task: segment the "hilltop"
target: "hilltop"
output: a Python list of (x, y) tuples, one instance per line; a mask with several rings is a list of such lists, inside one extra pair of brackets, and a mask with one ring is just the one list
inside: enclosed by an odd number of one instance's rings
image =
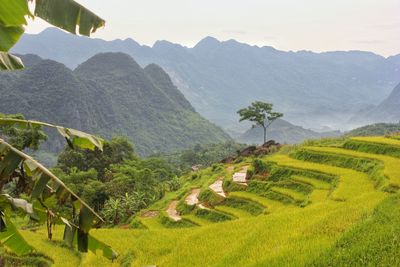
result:
[(291, 52), (281, 51), (269, 46), (259, 47), (241, 43), (234, 40), (220, 41), (211, 37), (204, 38), (193, 49), (166, 41), (158, 41), (152, 47), (141, 45), (132, 39), (108, 41), (73, 36), (58, 30), (49, 28), (37, 35), (24, 34), (13, 51), (22, 54), (32, 53), (48, 59), (53, 59), (74, 68), (99, 52), (123, 52), (132, 56), (143, 67), (151, 63), (156, 63), (167, 71), (178, 88), (201, 115), (232, 133), (247, 131), (247, 126), (239, 124), (235, 111), (249, 105), (254, 99), (274, 103), (276, 109), (285, 114), (285, 119), (292, 123), (308, 128), (321, 128), (327, 126), (333, 129), (347, 128), (347, 121), (361, 109), (380, 103), (400, 81), (398, 73), (400, 66), (400, 56), (386, 58), (369, 52), (358, 51), (317, 53), (307, 51)]
[[(105, 229), (92, 231), (93, 235), (100, 237), (122, 254), (116, 264), (132, 264), (136, 266), (156, 265), (161, 266), (366, 266), (399, 266), (399, 245), (397, 238), (400, 233), (400, 198), (398, 194), (400, 187), (400, 136), (376, 137), (356, 137), (310, 141), (301, 146), (270, 146), (264, 155), (253, 155), (237, 158), (235, 162), (227, 164), (215, 164), (211, 167), (191, 173), (180, 178), (182, 186), (178, 191), (169, 193), (162, 199), (136, 216), (128, 227), (137, 229)], [(43, 235), (25, 231), (24, 236), (39, 247), (41, 252), (45, 252), (48, 245)], [(64, 255), (71, 255), (71, 261), (79, 261), (68, 249), (57, 246), (57, 250), (49, 251), (56, 264), (64, 261)], [(80, 261), (87, 266), (105, 265), (102, 258), (89, 253)], [(57, 238), (61, 238), (61, 232), (57, 232)]]
[[(170, 78), (161, 67), (152, 64), (143, 69), (128, 54), (118, 53), (104, 53), (93, 56), (74, 70), (68, 69), (65, 65), (51, 60), (45, 60), (33, 55), (22, 56), (27, 68), (20, 72), (0, 74), (0, 92), (2, 100), (0, 104), (0, 113), (22, 113), (26, 118), (49, 122), (97, 134), (109, 138), (115, 135), (128, 136), (135, 145), (136, 151), (143, 155), (165, 152), (171, 152), (192, 147), (196, 144), (211, 143), (217, 143), (230, 140), (229, 136), (218, 127), (200, 116), (173, 83)], [(46, 145), (53, 151), (63, 148), (64, 143), (61, 139)]]

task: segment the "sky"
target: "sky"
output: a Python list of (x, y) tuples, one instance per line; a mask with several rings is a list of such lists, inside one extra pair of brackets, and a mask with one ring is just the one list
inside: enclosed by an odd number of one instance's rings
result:
[[(158, 40), (165, 40), (191, 47), (206, 36), (212, 36), (222, 41), (232, 39), (253, 45), (264, 46), (272, 46), (278, 49), (288, 51), (309, 50), (317, 52), (344, 50), (359, 50), (370, 51), (385, 56), (400, 54), (400, 0), (140, 0), (77, 0), (82, 4), (106, 20), (106, 27), (100, 30), (92, 36), (108, 40), (131, 38), (142, 44), (151, 45)], [(26, 29), (28, 33), (37, 33), (50, 26), (39, 18), (29, 23)]]

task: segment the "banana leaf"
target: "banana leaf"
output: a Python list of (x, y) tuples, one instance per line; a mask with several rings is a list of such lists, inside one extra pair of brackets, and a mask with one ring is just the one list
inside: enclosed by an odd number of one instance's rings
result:
[(25, 68), (22, 62), (21, 59), (11, 54), (5, 52), (1, 52), (0, 50), (0, 70), (17, 70)]
[(76, 34), (77, 32), (77, 27), (79, 27), (79, 33), (82, 35), (90, 36), (90, 34), (95, 32), (99, 28), (105, 26), (105, 21), (87, 9), (76, 2), (71, 0), (36, 0), (36, 5), (34, 14), (39, 17), (50, 23), (71, 33)]
[(97, 148), (102, 151), (104, 144), (104, 139), (78, 130), (73, 129), (42, 122), (31, 120), (25, 120), (9, 118), (0, 118), (0, 126), (12, 126), (17, 127), (23, 129), (27, 129), (33, 125), (37, 125), (52, 128), (57, 129), (60, 135), (64, 137), (67, 141), (73, 148), (78, 147), (84, 149), (88, 149), (93, 150)]
[(25, 255), (33, 251), (33, 247), (30, 246), (18, 231), (14, 224), (11, 221), (7, 216), (4, 216), (3, 219), (6, 226), (5, 231), (1, 232), (0, 233), (0, 243), (6, 247), (19, 256)]

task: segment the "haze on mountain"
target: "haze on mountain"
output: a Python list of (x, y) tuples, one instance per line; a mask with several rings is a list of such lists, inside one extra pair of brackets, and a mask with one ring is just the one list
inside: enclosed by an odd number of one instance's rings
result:
[(291, 52), (280, 51), (271, 47), (258, 47), (240, 43), (234, 40), (221, 42), (211, 37), (205, 38), (192, 48), (185, 47), (165, 41), (158, 41), (152, 47), (140, 45), (132, 39), (108, 41), (73, 36), (54, 29), (48, 29), (37, 35), (25, 34), (13, 51), (24, 54), (29, 53), (62, 62), (72, 69), (98, 52), (119, 51), (131, 55), (142, 67), (154, 62), (167, 71), (174, 83), (200, 114), (223, 128), (233, 135), (238, 135), (246, 131), (250, 125), (238, 123), (236, 111), (255, 100), (259, 100), (273, 103), (277, 111), (285, 113), (285, 119), (294, 124), (309, 128), (347, 129), (354, 126), (348, 121), (361, 110), (380, 103), (400, 81), (400, 55), (387, 58), (368, 52), (359, 51), (315, 53), (309, 51)]
[(396, 123), (400, 122), (400, 82), (393, 90), (388, 97), (376, 106), (374, 106), (366, 110), (361, 111), (355, 116), (351, 120), (352, 123), (362, 125), (373, 123), (381, 122)]
[[(95, 56), (80, 65), (73, 71), (62, 64), (51, 60), (44, 60), (34, 55), (27, 55), (22, 57), (27, 69), (22, 71), (8, 73), (0, 72), (0, 113), (21, 113), (28, 118), (49, 122), (97, 134), (107, 138), (117, 135), (127, 136), (134, 142), (136, 151), (143, 155), (164, 152), (170, 152), (192, 147), (196, 144), (225, 142), (231, 138), (218, 127), (200, 116), (174, 85), (168, 75), (159, 66), (152, 64), (143, 69), (128, 55), (121, 53), (103, 53)], [(66, 142), (59, 140), (46, 145), (53, 152), (62, 148)], [(52, 135), (50, 140), (54, 139)]]
[[(342, 133), (338, 131), (317, 132), (298, 126), (292, 124), (282, 119), (278, 119), (267, 128), (267, 140), (275, 140), (280, 143), (285, 144), (297, 144), (302, 142), (308, 139), (318, 139), (328, 137), (339, 137)], [(261, 145), (263, 138), (263, 129), (260, 127), (253, 127), (247, 131), (237, 138), (237, 140), (243, 143)]]

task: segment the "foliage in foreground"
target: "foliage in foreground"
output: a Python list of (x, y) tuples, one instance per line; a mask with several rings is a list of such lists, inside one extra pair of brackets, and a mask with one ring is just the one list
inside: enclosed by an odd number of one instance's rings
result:
[[(47, 222), (47, 235), (51, 241), (53, 234), (53, 225), (65, 223), (64, 240), (69, 247), (73, 247), (76, 240), (79, 251), (84, 252), (102, 250), (104, 256), (110, 259), (116, 258), (117, 254), (109, 247), (103, 243), (89, 236), (90, 229), (101, 224), (104, 220), (95, 212), (54, 174), (42, 165), (26, 154), (11, 145), (2, 139), (0, 141), (0, 239), (3, 246), (20, 256), (29, 254), (35, 249), (26, 242), (19, 232), (13, 221), (18, 216), (23, 218), (28, 216), (33, 221), (40, 223)], [(54, 127), (67, 141), (70, 147), (78, 147), (86, 149), (103, 149), (103, 139), (72, 129), (35, 121), (2, 117), (0, 121), (1, 128), (5, 133), (5, 137), (23, 148), (37, 147), (43, 136), (35, 134), (41, 131), (41, 126)], [(26, 138), (33, 134), (33, 139)], [(30, 141), (21, 143), (26, 139)], [(9, 131), (14, 129), (18, 131)]]
[(80, 34), (88, 36), (104, 25), (105, 21), (84, 7), (72, 0), (29, 0), (35, 3), (35, 10), (32, 14), (28, 5), (28, 0), (2, 0), (0, 3), (0, 70), (11, 70), (20, 69), (24, 67), (20, 59), (13, 55), (7, 53), (18, 41), (24, 32), (24, 26), (27, 25), (27, 18), (39, 17), (48, 22), (75, 35), (78, 27)]

